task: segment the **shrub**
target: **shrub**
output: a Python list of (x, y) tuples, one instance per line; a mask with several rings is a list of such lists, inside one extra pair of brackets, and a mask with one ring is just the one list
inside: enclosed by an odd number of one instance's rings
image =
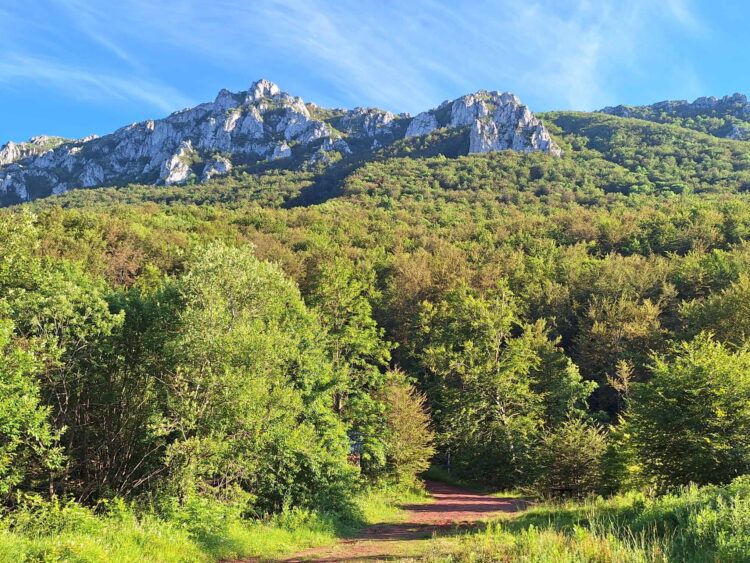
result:
[(418, 474), (426, 470), (435, 451), (433, 446), (434, 436), (430, 426), (431, 422), (426, 403), (426, 397), (415, 389), (407, 380), (404, 373), (399, 371), (391, 371), (382, 398), (385, 404), (385, 420), (386, 428), (385, 449), (388, 472), (396, 481), (409, 484), (414, 482)]
[(701, 334), (693, 341), (677, 347), (673, 358), (657, 357), (652, 369), (653, 377), (648, 383), (633, 385), (628, 424), (638, 459), (644, 470), (661, 488), (694, 482), (698, 484), (725, 483), (740, 475), (750, 471), (750, 349), (745, 347), (735, 352), (715, 341), (709, 335)]
[(571, 419), (546, 433), (539, 448), (539, 475), (535, 486), (544, 494), (550, 495), (556, 492), (569, 492), (576, 495), (582, 495), (597, 492), (602, 487), (603, 469), (603, 461), (607, 446), (606, 434), (600, 427), (592, 425), (581, 419)]

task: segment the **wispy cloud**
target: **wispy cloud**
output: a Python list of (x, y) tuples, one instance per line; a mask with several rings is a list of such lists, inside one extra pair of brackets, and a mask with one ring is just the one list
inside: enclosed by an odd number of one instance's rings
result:
[[(481, 88), (513, 90), (525, 99), (546, 107), (593, 109), (617, 99), (616, 81), (622, 74), (638, 75), (645, 60), (666, 49), (658, 33), (665, 27), (696, 35), (705, 32), (690, 0), (629, 0), (575, 0), (563, 3), (552, 0), (252, 0), (162, 0), (156, 3), (149, 0), (40, 0), (45, 9), (54, 8), (70, 28), (62, 35), (58, 26), (49, 26), (48, 36), (74, 50), (69, 36), (72, 29), (99, 55), (93, 63), (85, 53), (51, 55), (48, 46), (30, 45), (22, 37), (40, 37), (46, 33), (18, 34), (12, 47), (6, 46), (0, 69), (0, 82), (12, 76), (47, 84), (71, 96), (86, 96), (93, 90), (101, 97), (132, 97), (160, 109), (173, 109), (189, 101), (177, 91), (177, 83), (190, 84), (185, 75), (170, 74), (169, 61), (194, 60), (196, 69), (208, 70), (218, 83), (223, 75), (248, 83), (262, 74), (292, 91), (318, 101), (342, 104), (365, 103), (414, 112), (431, 106), (445, 98)], [(680, 79), (687, 77), (695, 84), (698, 76), (689, 61), (679, 60), (664, 70)], [(77, 79), (86, 87), (68, 84)]]
[(694, 33), (704, 33), (706, 30), (705, 26), (696, 15), (691, 0), (664, 0), (663, 4), (657, 3), (657, 7), (661, 5), (662, 9), (666, 10), (669, 16), (685, 28)]
[(145, 103), (163, 112), (169, 112), (175, 109), (191, 105), (192, 101), (175, 90), (156, 83), (152, 83), (131, 77), (125, 77), (113, 74), (92, 72), (79, 68), (60, 65), (54, 62), (36, 58), (21, 56), (13, 56), (0, 61), (0, 85), (18, 87), (20, 81), (26, 81), (55, 90), (77, 99), (90, 101), (95, 100), (125, 101)]
[(39, 4), (12, 3), (0, 10), (0, 88), (18, 90), (31, 87), (36, 91), (48, 91), (56, 96), (114, 106), (125, 104), (146, 106), (160, 113), (170, 112), (193, 104), (193, 100), (183, 94), (176, 88), (150, 75), (149, 71), (108, 35), (113, 27), (107, 24), (107, 16), (102, 9), (88, 6), (76, 0), (40, 0)]
[(106, 35), (112, 31), (112, 27), (107, 25), (107, 18), (106, 5), (98, 6), (94, 3), (77, 0), (51, 0), (52, 3), (57, 5), (68, 14), (71, 20), (81, 32), (91, 40), (126, 63), (134, 67), (143, 69), (143, 65), (129, 52), (112, 38)]
[(124, 0), (106, 10), (83, 9), (79, 0), (57, 0), (81, 13), (88, 29), (114, 29), (118, 35), (133, 34), (141, 41), (166, 43), (236, 72), (238, 64), (250, 69), (253, 62), (261, 63), (275, 57), (282, 64), (318, 73), (318, 82), (337, 89), (346, 101), (357, 99), (411, 110), (431, 104), (449, 92), (475, 87), (544, 89), (546, 99), (572, 107), (591, 108), (612, 97), (607, 74), (611, 62), (635, 68), (654, 41), (654, 26), (675, 25), (694, 32), (701, 28), (688, 0), (667, 0), (663, 3), (641, 0), (627, 2), (582, 0), (565, 4), (548, 0), (483, 0), (442, 2), (437, 0), (360, 2), (345, 0), (257, 0), (251, 3), (235, 0), (217, 0), (209, 5), (200, 2), (180, 0)]

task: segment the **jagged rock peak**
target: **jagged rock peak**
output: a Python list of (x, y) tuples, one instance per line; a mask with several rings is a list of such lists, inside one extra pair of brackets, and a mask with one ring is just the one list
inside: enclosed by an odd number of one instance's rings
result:
[(237, 166), (276, 161), (282, 166), (303, 168), (328, 164), (353, 153), (361, 154), (387, 146), (405, 137), (427, 134), (438, 128), (465, 128), (470, 138), (470, 152), (486, 152), (498, 150), (540, 151), (561, 154), (541, 122), (512, 94), (482, 91), (443, 103), (440, 107), (412, 117), (373, 108), (325, 109), (284, 92), (274, 83), (261, 78), (244, 91), (234, 92), (222, 88), (213, 101), (175, 112), (164, 118), (127, 125), (108, 135), (75, 140), (38, 136), (25, 143), (9, 143), (0, 149), (0, 203), (24, 201), (77, 188), (135, 183), (174, 184), (207, 180), (229, 172)]
[(281, 91), (278, 85), (265, 79), (260, 79), (252, 84), (249, 91), (253, 100), (259, 100), (268, 97), (273, 97), (280, 94)]
[(395, 128), (396, 120), (403, 117), (381, 109), (357, 107), (351, 110), (334, 110), (341, 115), (332, 118), (331, 122), (334, 127), (349, 137), (358, 138), (370, 138), (387, 137), (392, 141), (397, 134)]
[(28, 141), (17, 143), (10, 141), (0, 147), (0, 166), (6, 165), (26, 158), (35, 155), (39, 155), (60, 145), (71, 141), (72, 140), (60, 137), (42, 135), (31, 137)]
[[(294, 147), (299, 147), (300, 156), (311, 155), (334, 134), (330, 126), (320, 118), (313, 118), (302, 100), (282, 92), (278, 86), (266, 80), (253, 82), (249, 90), (235, 93), (225, 89), (220, 91), (213, 102), (178, 111), (162, 119), (134, 123), (101, 138), (88, 138), (77, 141), (62, 140), (54, 143), (48, 138), (40, 137), (24, 144), (9, 143), (0, 153), (0, 201), (23, 201), (75, 188), (136, 182), (143, 183), (179, 184), (196, 179), (206, 179), (229, 172), (235, 159), (247, 163), (267, 161), (292, 157)], [(34, 185), (34, 192), (29, 194), (28, 185)]]
[(251, 103), (260, 101), (269, 98), (273, 98), (284, 95), (291, 99), (291, 96), (282, 92), (278, 85), (265, 79), (261, 79), (254, 82), (247, 91), (243, 91), (235, 93), (225, 89), (220, 90), (214, 101), (214, 109), (220, 110), (224, 110), (239, 106), (244, 103)]
[(446, 101), (436, 108), (417, 115), (410, 123), (405, 133), (406, 137), (421, 136), (443, 127), (451, 129), (470, 127), (470, 144), (469, 153), (482, 153), (510, 149), (524, 152), (541, 151), (558, 156), (563, 153), (552, 140), (546, 128), (514, 94), (508, 92), (488, 91), (482, 90), (475, 93), (465, 95), (452, 101)]

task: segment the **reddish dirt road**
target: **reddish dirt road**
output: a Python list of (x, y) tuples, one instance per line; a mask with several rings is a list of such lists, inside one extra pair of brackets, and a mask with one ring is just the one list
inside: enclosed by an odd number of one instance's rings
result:
[(407, 512), (406, 522), (391, 524), (378, 524), (365, 528), (358, 537), (343, 541), (332, 547), (315, 549), (300, 553), (283, 560), (289, 562), (317, 561), (322, 562), (365, 561), (386, 561), (420, 557), (428, 547), (427, 540), (435, 536), (450, 535), (476, 527), (480, 521), (505, 513), (517, 512), (527, 506), (527, 502), (521, 499), (500, 498), (473, 492), (454, 486), (428, 480), (426, 487), (433, 500), (429, 503), (402, 506)]

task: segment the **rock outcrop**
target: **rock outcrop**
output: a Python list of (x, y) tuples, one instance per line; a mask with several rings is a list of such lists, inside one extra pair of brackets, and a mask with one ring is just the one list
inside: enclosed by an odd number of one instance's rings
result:
[(544, 127), (514, 95), (495, 92), (480, 92), (463, 97), (411, 118), (407, 113), (397, 115), (383, 110), (359, 107), (352, 110), (327, 110), (281, 91), (278, 86), (266, 80), (258, 80), (245, 91), (221, 90), (212, 102), (176, 112), (163, 119), (134, 123), (105, 136), (71, 140), (54, 137), (35, 137), (24, 143), (9, 143), (0, 148), (0, 203), (19, 202), (64, 192), (74, 188), (143, 183), (173, 185), (206, 180), (228, 173), (236, 166), (273, 161), (289, 161), (288, 167), (327, 164), (343, 156), (376, 150), (404, 138), (429, 134), (439, 128), (467, 128), (472, 152), (487, 152), (497, 150), (542, 151), (561, 154)]
[(32, 137), (29, 141), (20, 143), (9, 142), (0, 148), (0, 167), (33, 156), (41, 154), (58, 146), (70, 141), (61, 137), (41, 136)]
[(177, 152), (164, 162), (159, 179), (164, 185), (172, 185), (185, 183), (189, 179), (194, 176), (191, 165), (193, 160), (197, 155), (196, 151), (193, 149), (191, 140), (182, 142)]
[(228, 174), (232, 169), (232, 162), (227, 158), (219, 156), (207, 162), (202, 172), (201, 181), (207, 181), (216, 176), (222, 176)]
[(437, 119), (432, 112), (423, 112), (414, 117), (407, 128), (405, 135), (407, 138), (412, 137), (426, 135), (432, 132), (440, 126)]
[(484, 153), (509, 149), (524, 152), (540, 151), (559, 156), (563, 153), (552, 139), (544, 126), (514, 94), (506, 93), (481, 91), (441, 104), (438, 108), (417, 115), (408, 126), (405, 137), (424, 135), (442, 127), (452, 129), (470, 127), (469, 153)]
[(397, 117), (393, 113), (378, 109), (357, 107), (352, 110), (340, 110), (343, 114), (331, 120), (333, 126), (338, 130), (353, 138), (381, 138), (385, 137), (393, 139), (397, 134), (396, 130), (397, 118), (401, 118), (408, 117), (403, 114)]

